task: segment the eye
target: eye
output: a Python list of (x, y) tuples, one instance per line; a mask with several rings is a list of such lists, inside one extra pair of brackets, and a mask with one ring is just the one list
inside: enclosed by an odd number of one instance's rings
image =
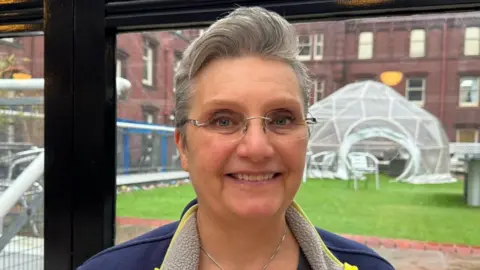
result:
[(290, 126), (295, 123), (296, 119), (296, 118), (293, 113), (292, 113), (288, 111), (282, 111), (274, 111), (269, 113), (266, 117), (270, 118), (271, 120), (269, 124), (279, 128), (283, 127), (287, 127)]
[(221, 116), (222, 117), (217, 117), (213, 119), (213, 124), (215, 124), (217, 126), (224, 127), (228, 127), (228, 126), (233, 124), (233, 120), (229, 117)]
[(232, 130), (236, 129), (241, 126), (242, 121), (243, 117), (239, 114), (234, 112), (225, 111), (221, 112), (214, 113), (214, 115), (210, 118), (209, 123), (209, 128), (218, 130), (221, 129), (228, 130)]

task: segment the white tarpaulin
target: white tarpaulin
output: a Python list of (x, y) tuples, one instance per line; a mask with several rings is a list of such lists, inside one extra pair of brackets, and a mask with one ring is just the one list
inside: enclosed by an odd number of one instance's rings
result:
[(409, 156), (405, 170), (398, 180), (414, 183), (443, 183), (456, 181), (450, 173), (449, 141), (441, 124), (437, 118), (419, 106), (407, 100), (395, 90), (384, 84), (373, 81), (364, 81), (347, 85), (326, 98), (316, 103), (309, 108), (310, 114), (317, 118), (318, 124), (313, 126), (309, 143), (309, 149), (313, 154), (325, 151), (333, 151), (337, 153), (339, 164), (337, 172), (341, 173), (342, 162), (349, 151), (369, 152), (381, 157), (386, 152), (394, 150), (400, 147), (407, 151)]

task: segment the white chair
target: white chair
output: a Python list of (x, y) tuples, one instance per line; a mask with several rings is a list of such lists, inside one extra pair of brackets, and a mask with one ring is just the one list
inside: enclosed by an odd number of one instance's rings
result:
[(353, 179), (354, 183), (354, 189), (357, 190), (358, 188), (358, 180), (365, 180), (366, 186), (368, 181), (366, 179), (365, 174), (375, 174), (376, 180), (376, 187), (377, 191), (380, 187), (379, 178), (379, 162), (377, 158), (373, 155), (369, 153), (363, 152), (352, 152), (348, 154), (348, 159), (350, 163), (350, 174)]
[(336, 153), (332, 151), (324, 151), (311, 155), (309, 163), (308, 172), (311, 177), (320, 178), (334, 178), (334, 173), (332, 170), (336, 157)]

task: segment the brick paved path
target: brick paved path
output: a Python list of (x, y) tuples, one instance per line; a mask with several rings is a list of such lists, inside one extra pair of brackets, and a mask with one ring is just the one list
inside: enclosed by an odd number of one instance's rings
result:
[(446, 254), (440, 251), (429, 251), (400, 249), (386, 248), (375, 248), (375, 250), (392, 263), (396, 270), (480, 270), (480, 256), (468, 256), (450, 253), (451, 254)]

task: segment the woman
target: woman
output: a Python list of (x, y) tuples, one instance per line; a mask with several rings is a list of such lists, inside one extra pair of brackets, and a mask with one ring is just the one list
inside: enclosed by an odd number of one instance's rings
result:
[(197, 198), (187, 206), (180, 221), (164, 226), (128, 242), (100, 253), (85, 263), (80, 269), (152, 269), (320, 269), (324, 270), (357, 269), (394, 269), (391, 265), (367, 247), (314, 227), (293, 200), (300, 186), (304, 167), (310, 125), (315, 123), (315, 119), (306, 117), (311, 83), (304, 65), (296, 59), (298, 53), (295, 29), (279, 15), (260, 8), (238, 8), (228, 16), (218, 21), (188, 47), (185, 52), (176, 76), (176, 125), (175, 140), (180, 153), (182, 167), (189, 173)]

